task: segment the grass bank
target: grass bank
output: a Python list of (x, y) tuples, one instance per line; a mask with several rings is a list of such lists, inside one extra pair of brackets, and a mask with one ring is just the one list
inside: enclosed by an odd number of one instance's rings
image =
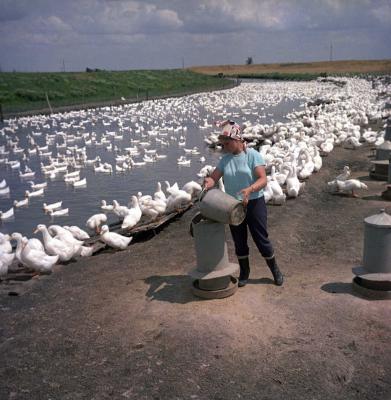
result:
[(223, 74), (225, 76), (232, 76), (246, 78), (281, 79), (292, 80), (307, 80), (314, 79), (320, 76), (338, 76), (342, 75), (345, 76), (375, 74), (373, 75), (384, 74), (391, 74), (391, 60), (346, 60), (342, 61), (329, 61), (319, 62), (297, 63), (267, 64), (237, 65), (224, 65), (191, 67), (190, 71), (211, 75)]
[(116, 104), (126, 102), (176, 95), (187, 94), (207, 90), (227, 88), (233, 85), (232, 81), (202, 74), (188, 70), (136, 70), (132, 71), (106, 71), (84, 72), (54, 73), (0, 73), (0, 101), (5, 116), (9, 115), (36, 110), (48, 109), (47, 97), (52, 108), (56, 108), (89, 105), (99, 105), (109, 103)]

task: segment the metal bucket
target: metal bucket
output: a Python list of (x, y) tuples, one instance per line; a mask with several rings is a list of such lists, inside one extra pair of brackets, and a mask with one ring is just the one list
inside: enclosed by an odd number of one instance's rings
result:
[(242, 202), (241, 202), (224, 192), (218, 189), (211, 189), (202, 195), (200, 202), (200, 211), (203, 217), (220, 223), (234, 225), (239, 225), (245, 218), (246, 212)]

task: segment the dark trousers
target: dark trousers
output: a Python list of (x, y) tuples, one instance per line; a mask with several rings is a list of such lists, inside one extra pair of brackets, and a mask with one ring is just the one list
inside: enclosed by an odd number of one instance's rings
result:
[(263, 196), (253, 200), (249, 200), (247, 207), (246, 216), (245, 220), (240, 225), (236, 226), (230, 225), (231, 232), (235, 246), (235, 252), (238, 258), (246, 258), (249, 254), (249, 248), (247, 242), (248, 235), (247, 226), (256, 245), (261, 254), (265, 258), (269, 258), (273, 257), (274, 253), (272, 245), (268, 238), (267, 227), (267, 210), (265, 201)]

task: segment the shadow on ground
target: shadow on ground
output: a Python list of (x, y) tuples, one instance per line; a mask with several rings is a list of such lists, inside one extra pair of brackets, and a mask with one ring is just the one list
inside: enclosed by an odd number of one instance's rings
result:
[(192, 280), (188, 275), (170, 275), (164, 276), (158, 275), (154, 275), (145, 279), (144, 282), (151, 285), (146, 293), (146, 297), (150, 300), (155, 300), (173, 303), (184, 304), (202, 300), (193, 295), (191, 290)]
[(384, 199), (380, 196), (382, 195), (370, 195), (372, 196), (367, 196), (361, 197), (362, 200), (373, 201), (380, 201), (384, 202)]
[(260, 279), (250, 279), (248, 280), (248, 284), (257, 284), (255, 285), (262, 284), (274, 284), (274, 281), (272, 279), (268, 278), (262, 278)]
[(328, 293), (335, 294), (348, 294), (361, 299), (371, 300), (373, 299), (365, 297), (358, 293), (353, 289), (352, 283), (340, 282), (331, 282), (321, 286), (322, 290)]

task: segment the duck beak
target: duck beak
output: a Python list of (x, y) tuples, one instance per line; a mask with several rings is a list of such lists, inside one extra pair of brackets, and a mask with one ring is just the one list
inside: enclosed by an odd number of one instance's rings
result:
[(32, 232), (35, 234), (38, 233), (38, 229), (36, 229)]

